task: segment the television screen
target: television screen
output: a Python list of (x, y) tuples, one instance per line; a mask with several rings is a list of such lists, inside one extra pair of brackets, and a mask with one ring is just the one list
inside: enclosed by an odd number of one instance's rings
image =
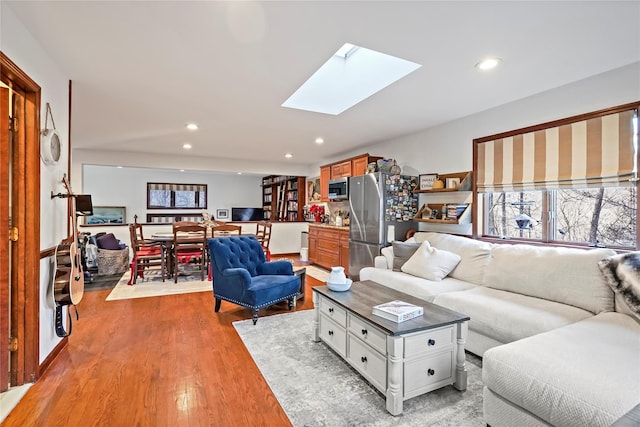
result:
[(77, 215), (93, 215), (93, 207), (92, 202), (91, 195), (76, 195), (76, 211)]
[(231, 221), (260, 221), (264, 219), (264, 212), (262, 208), (240, 208), (232, 207)]

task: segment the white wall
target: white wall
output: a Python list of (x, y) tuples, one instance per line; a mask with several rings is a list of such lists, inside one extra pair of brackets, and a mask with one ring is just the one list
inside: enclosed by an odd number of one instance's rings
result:
[[(413, 134), (358, 149), (341, 157), (347, 157), (364, 152), (398, 160), (404, 174), (415, 175), (427, 173), (446, 173), (472, 170), (472, 153), (473, 139), (616, 106), (640, 100), (640, 63), (635, 63), (630, 65), (579, 81), (514, 102), (491, 109)], [(446, 231), (467, 234), (471, 232), (471, 226), (452, 226), (421, 223), (420, 230)], [(452, 199), (450, 195), (436, 198), (422, 194), (419, 199), (421, 204), (428, 200), (432, 203), (461, 202), (465, 199)]]
[[(66, 203), (62, 199), (50, 199), (51, 190), (56, 193), (64, 191), (61, 182), (68, 160), (67, 152), (68, 144), (68, 83), (69, 77), (42, 48), (25, 29), (10, 9), (0, 2), (0, 50), (41, 87), (41, 125), (43, 129), (45, 122), (46, 103), (50, 104), (57, 131), (59, 131), (63, 149), (60, 161), (57, 166), (46, 166), (41, 162), (41, 218), (40, 249), (54, 246), (66, 237)], [(41, 364), (61, 339), (55, 335), (54, 322), (55, 305), (51, 291), (51, 259), (45, 259), (40, 262), (40, 337), (39, 360)], [(51, 127), (51, 118), (48, 123)]]
[[(174, 213), (178, 211), (164, 210), (157, 210), (147, 211), (146, 206), (146, 182), (180, 183), (187, 184), (206, 184), (208, 189), (208, 202), (207, 212), (215, 215), (217, 209), (228, 209), (231, 216), (231, 207), (261, 207), (262, 191), (260, 176), (205, 172), (201, 173), (125, 167), (119, 168), (108, 166), (84, 165), (82, 170), (83, 178), (82, 193), (91, 194), (93, 206), (126, 206), (126, 222), (133, 222), (135, 213), (138, 217), (137, 222), (146, 222), (146, 213)], [(189, 209), (184, 212), (202, 212), (198, 209)]]

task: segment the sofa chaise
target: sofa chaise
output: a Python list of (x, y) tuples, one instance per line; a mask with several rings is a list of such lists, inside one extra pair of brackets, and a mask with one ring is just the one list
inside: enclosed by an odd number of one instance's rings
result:
[(630, 308), (627, 301), (607, 284), (617, 277), (610, 261), (621, 257), (612, 250), (600, 248), (590, 250), (522, 244), (494, 244), (442, 233), (418, 232), (409, 240), (383, 249), (374, 266), (360, 270), (360, 280), (371, 280), (470, 316), (467, 350), (483, 357), (484, 419), (490, 426), (609, 426), (640, 402), (640, 316)]

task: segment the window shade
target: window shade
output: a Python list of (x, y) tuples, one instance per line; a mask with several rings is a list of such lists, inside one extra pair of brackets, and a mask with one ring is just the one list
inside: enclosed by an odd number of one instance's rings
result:
[(632, 118), (637, 117), (637, 109), (633, 109), (539, 130), (487, 141), (478, 142), (476, 149), (476, 183), (478, 192), (528, 190), (543, 189), (600, 187), (628, 185), (637, 178), (637, 129)]
[(203, 192), (207, 190), (206, 185), (190, 184), (181, 184), (159, 183), (148, 183), (148, 190), (159, 190), (182, 191), (194, 191)]

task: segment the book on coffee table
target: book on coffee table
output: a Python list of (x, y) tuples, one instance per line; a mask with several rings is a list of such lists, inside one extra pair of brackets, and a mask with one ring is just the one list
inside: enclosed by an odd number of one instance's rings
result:
[(423, 307), (404, 302), (399, 300), (393, 301), (377, 305), (373, 307), (373, 314), (398, 323), (412, 319), (423, 315), (424, 311)]

